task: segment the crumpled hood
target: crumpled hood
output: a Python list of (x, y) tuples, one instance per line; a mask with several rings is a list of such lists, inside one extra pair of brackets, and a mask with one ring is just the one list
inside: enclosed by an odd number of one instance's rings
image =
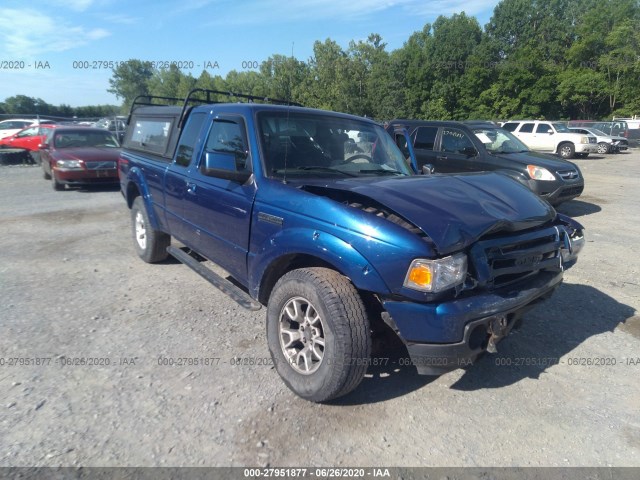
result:
[(513, 179), (501, 174), (482, 173), (478, 174), (443, 175), (383, 178), (368, 182), (348, 179), (338, 181), (326, 187), (356, 192), (373, 199), (417, 226), (427, 234), (440, 254), (446, 254), (465, 248), (487, 233), (501, 231), (517, 231), (535, 227), (554, 219), (557, 213), (550, 205)]

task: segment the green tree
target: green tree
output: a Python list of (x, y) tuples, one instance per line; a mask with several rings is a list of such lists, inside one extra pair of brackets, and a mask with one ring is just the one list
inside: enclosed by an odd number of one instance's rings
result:
[(302, 93), (301, 88), (308, 74), (308, 68), (305, 63), (294, 58), (276, 54), (261, 63), (259, 73), (260, 81), (259, 94), (266, 97), (295, 101), (302, 101), (303, 91)]
[(638, 88), (640, 48), (640, 6), (636, 0), (604, 0), (598, 1), (590, 0), (583, 16), (578, 19), (576, 30), (576, 39), (567, 53), (567, 60), (573, 68), (587, 68), (593, 71), (592, 78), (603, 77), (605, 82), (600, 81), (599, 85), (604, 85), (599, 92), (605, 92), (608, 98), (607, 104), (601, 104), (597, 110), (592, 109), (594, 115), (605, 117), (619, 109), (631, 106), (630, 115), (640, 106), (640, 89)]
[(184, 75), (180, 69), (174, 64), (170, 64), (168, 68), (163, 68), (154, 71), (152, 75), (147, 82), (148, 92), (150, 95), (174, 98), (178, 98), (181, 81)]
[(137, 95), (147, 95), (150, 93), (149, 82), (155, 73), (151, 63), (135, 59), (131, 59), (121, 64), (114, 68), (112, 76), (109, 80), (110, 87), (107, 91), (115, 95), (119, 98), (123, 100), (124, 109), (127, 109)]
[(3, 109), (8, 113), (15, 114), (51, 114), (51, 106), (43, 100), (39, 98), (35, 98), (24, 95), (18, 95), (6, 98), (3, 105)]
[(316, 41), (313, 48), (314, 53), (308, 62), (310, 70), (309, 74), (305, 79), (302, 96), (303, 104), (312, 107), (345, 112), (350, 112), (354, 105), (352, 96), (349, 90), (358, 88), (353, 84), (349, 85), (350, 69), (350, 61), (348, 55), (335, 41), (328, 39), (324, 42)]

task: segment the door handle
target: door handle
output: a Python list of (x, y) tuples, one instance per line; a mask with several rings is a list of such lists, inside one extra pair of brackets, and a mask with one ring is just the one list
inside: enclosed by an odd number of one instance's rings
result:
[(448, 160), (448, 157), (446, 156), (438, 156), (437, 159), (440, 160), (444, 161)]
[(195, 195), (196, 191), (196, 184), (192, 183), (187, 183), (187, 189), (186, 191), (188, 194)]

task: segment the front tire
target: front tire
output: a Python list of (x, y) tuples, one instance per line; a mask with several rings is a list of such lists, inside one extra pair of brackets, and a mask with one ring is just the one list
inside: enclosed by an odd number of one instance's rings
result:
[(597, 147), (597, 152), (600, 154), (605, 154), (610, 152), (610, 145), (604, 142), (600, 142)]
[(356, 289), (348, 279), (334, 270), (319, 267), (294, 270), (284, 275), (276, 284), (271, 294), (267, 309), (267, 341), (276, 370), (289, 388), (302, 398), (315, 402), (324, 402), (344, 395), (355, 389), (361, 382), (366, 371), (371, 349), (370, 328), (364, 305)]
[(55, 174), (52, 173), (51, 175), (52, 187), (54, 190), (55, 191), (62, 191), (65, 189), (65, 185), (57, 181)]
[(153, 229), (144, 205), (142, 197), (139, 196), (134, 199), (131, 210), (132, 230), (134, 247), (139, 257), (147, 263), (154, 263), (166, 259), (168, 255), (167, 248), (170, 244), (170, 235)]
[(567, 159), (573, 158), (573, 157), (575, 153), (575, 148), (573, 144), (569, 143), (562, 143), (558, 148), (558, 152), (562, 158)]

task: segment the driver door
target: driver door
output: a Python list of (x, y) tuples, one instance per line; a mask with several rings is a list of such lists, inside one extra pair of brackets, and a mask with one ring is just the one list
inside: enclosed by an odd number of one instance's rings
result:
[(474, 161), (478, 154), (478, 152), (473, 142), (466, 132), (456, 128), (450, 127), (443, 127), (440, 138), (439, 146), (436, 158), (435, 169), (436, 173), (462, 173), (476, 170)]
[(203, 149), (195, 166), (190, 171), (184, 199), (185, 227), (191, 231), (186, 234), (188, 238), (193, 239), (194, 248), (205, 257), (213, 259), (237, 279), (244, 280), (247, 274), (246, 264), (249, 245), (249, 232), (252, 206), (256, 191), (252, 177), (244, 184), (231, 180), (203, 175), (202, 169), (207, 152), (235, 153), (237, 168), (251, 170), (251, 155), (248, 145), (245, 123), (243, 117), (232, 115), (215, 117), (210, 126)]

